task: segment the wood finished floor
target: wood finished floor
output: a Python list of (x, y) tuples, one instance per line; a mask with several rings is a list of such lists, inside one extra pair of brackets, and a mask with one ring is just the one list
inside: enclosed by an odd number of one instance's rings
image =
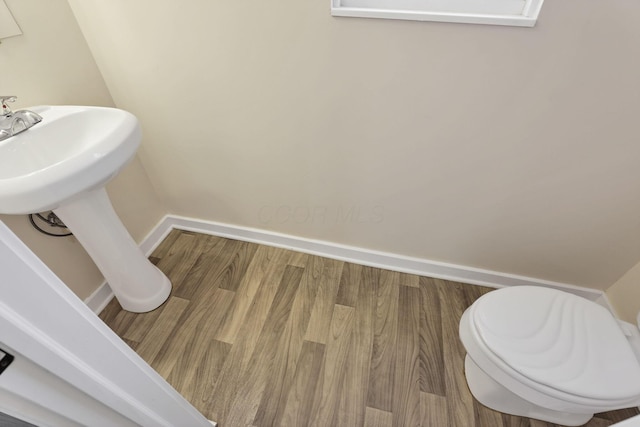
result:
[[(209, 419), (217, 421), (221, 427), (311, 426), (380, 427), (410, 426), (465, 427), (548, 427), (554, 424), (496, 413), (475, 402), (468, 390), (463, 373), (464, 349), (458, 338), (458, 323), (463, 311), (478, 297), (492, 289), (388, 271), (260, 245), (174, 230), (153, 253), (151, 260), (168, 275), (174, 286), (171, 297), (158, 310), (143, 314), (124, 312), (114, 298), (100, 317), (142, 357)], [(635, 408), (600, 414), (586, 425), (590, 427), (607, 426), (637, 414)]]

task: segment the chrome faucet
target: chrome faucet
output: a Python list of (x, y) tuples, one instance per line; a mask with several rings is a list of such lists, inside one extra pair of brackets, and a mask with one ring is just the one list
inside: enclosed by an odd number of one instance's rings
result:
[(25, 110), (11, 111), (7, 104), (9, 102), (13, 102), (18, 98), (15, 96), (0, 96), (1, 109), (0, 116), (0, 141), (8, 138), (24, 131), (42, 121), (42, 117), (31, 111)]

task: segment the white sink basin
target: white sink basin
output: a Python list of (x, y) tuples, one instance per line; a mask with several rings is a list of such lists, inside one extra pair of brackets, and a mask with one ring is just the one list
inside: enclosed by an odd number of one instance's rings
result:
[(113, 108), (74, 106), (41, 106), (28, 109), (42, 116), (43, 120), (26, 131), (0, 142), (0, 214), (23, 214), (53, 210), (69, 199), (79, 194), (102, 186), (119, 172), (135, 154), (142, 138), (137, 119), (128, 112)]
[(0, 141), (0, 214), (24, 214), (53, 210), (71, 231), (100, 269), (123, 308), (135, 312), (145, 312), (155, 309), (167, 299), (171, 290), (170, 280), (147, 259), (115, 213), (104, 187), (134, 156), (142, 137), (136, 117), (125, 111), (112, 108), (76, 106), (42, 106), (28, 109), (42, 116), (42, 121), (21, 133)]

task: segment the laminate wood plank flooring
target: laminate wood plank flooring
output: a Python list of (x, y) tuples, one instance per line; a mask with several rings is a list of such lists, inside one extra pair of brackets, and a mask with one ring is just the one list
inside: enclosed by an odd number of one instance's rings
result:
[(375, 295), (373, 326), (373, 343), (370, 364), (367, 405), (381, 410), (391, 412), (392, 408), (393, 393), (390, 393), (394, 386), (396, 349), (396, 341), (398, 318), (398, 304), (399, 286), (397, 281), (398, 275), (391, 272), (382, 271), (366, 266), (363, 271), (363, 281), (369, 289), (363, 292), (369, 291)]
[[(549, 423), (498, 413), (479, 404), (469, 393), (463, 371), (464, 349), (458, 338), (458, 324), (463, 311), (488, 288), (389, 271), (285, 250), (174, 229), (149, 258), (173, 280), (173, 294), (162, 306), (150, 313), (136, 314), (123, 311), (115, 298), (99, 316), (205, 416), (218, 422), (221, 427), (315, 426), (376, 427), (554, 427)], [(585, 426), (592, 427), (608, 426), (639, 413), (635, 408), (599, 414)]]

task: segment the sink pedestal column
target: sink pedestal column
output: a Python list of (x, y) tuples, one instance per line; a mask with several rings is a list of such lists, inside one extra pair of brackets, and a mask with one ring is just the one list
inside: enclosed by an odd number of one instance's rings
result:
[(171, 289), (171, 282), (158, 268), (149, 261), (130, 235), (113, 209), (104, 187), (87, 192), (58, 208), (53, 211), (72, 232), (91, 257), (104, 276), (123, 309), (133, 312), (147, 312), (159, 307), (169, 296)]

